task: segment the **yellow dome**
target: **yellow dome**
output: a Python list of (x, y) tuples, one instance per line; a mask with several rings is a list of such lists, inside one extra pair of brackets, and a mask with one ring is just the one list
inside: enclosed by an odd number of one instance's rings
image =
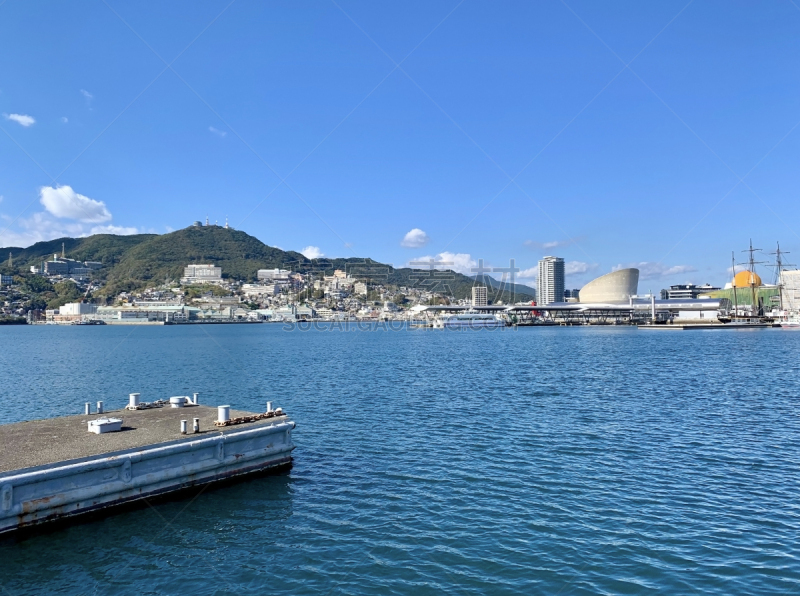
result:
[(749, 271), (740, 271), (734, 276), (733, 285), (738, 288), (745, 287), (760, 287), (762, 284), (762, 280), (756, 273), (752, 273)]

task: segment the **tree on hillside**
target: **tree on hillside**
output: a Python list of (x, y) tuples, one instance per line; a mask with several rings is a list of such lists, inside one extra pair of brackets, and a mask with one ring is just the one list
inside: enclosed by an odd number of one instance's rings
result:
[(30, 274), (21, 278), (22, 282), (23, 290), (27, 292), (36, 294), (50, 291), (54, 291), (54, 288), (48, 279), (42, 276)]
[(57, 296), (49, 300), (47, 304), (48, 308), (53, 309), (58, 308), (63, 305), (72, 302), (78, 302), (84, 299), (84, 295), (77, 286), (76, 283), (70, 280), (66, 280), (56, 283), (54, 287)]

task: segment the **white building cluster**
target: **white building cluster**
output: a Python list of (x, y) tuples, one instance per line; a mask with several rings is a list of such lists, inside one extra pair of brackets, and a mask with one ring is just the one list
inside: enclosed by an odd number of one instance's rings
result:
[(94, 261), (79, 261), (54, 254), (51, 260), (44, 261), (39, 265), (30, 266), (31, 273), (45, 276), (52, 279), (71, 279), (75, 281), (84, 281), (88, 280), (92, 272), (102, 268), (104, 264)]
[(187, 284), (220, 284), (223, 282), (222, 277), (222, 271), (221, 267), (214, 266), (210, 264), (191, 264), (185, 267), (183, 276), (180, 283)]
[(397, 302), (406, 302), (408, 306), (437, 299), (437, 294), (412, 288), (390, 289), (382, 285), (371, 286), (339, 269), (317, 279), (313, 274), (302, 274), (279, 268), (258, 270), (256, 283), (244, 283), (224, 279), (221, 267), (210, 264), (190, 264), (185, 267), (180, 286), (148, 289), (137, 293), (120, 293), (113, 305), (99, 305), (82, 302), (71, 303), (45, 312), (44, 322), (52, 324), (176, 324), (196, 322), (239, 322), (313, 320), (376, 320), (405, 318), (414, 313), (399, 306)]

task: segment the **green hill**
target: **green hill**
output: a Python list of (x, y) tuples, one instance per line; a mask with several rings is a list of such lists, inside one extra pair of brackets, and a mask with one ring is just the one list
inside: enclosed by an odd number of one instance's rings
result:
[(503, 282), (487, 275), (476, 275), (469, 278), (484, 282), (488, 287), (492, 287), (499, 290), (500, 288), (512, 290), (519, 295), (535, 296), (536, 290), (529, 286), (516, 283), (512, 285), (510, 282)]
[(108, 275), (110, 283), (134, 279), (162, 284), (166, 279), (178, 280), (182, 276), (184, 267), (189, 263), (211, 263), (222, 268), (224, 277), (233, 279), (256, 280), (258, 268), (286, 267), (290, 263), (298, 263), (293, 269), (310, 265), (310, 261), (299, 253), (283, 251), (266, 245), (256, 238), (244, 232), (216, 226), (204, 226), (187, 228), (163, 235), (153, 237), (134, 246), (126, 252)]
[(159, 237), (154, 234), (146, 234), (122, 236), (107, 234), (100, 234), (82, 238), (73, 238), (65, 237), (49, 241), (39, 242), (27, 248), (9, 247), (0, 249), (0, 253), (3, 257), (2, 262), (7, 263), (8, 252), (12, 256), (14, 265), (26, 269), (33, 265), (39, 265), (42, 261), (62, 252), (62, 244), (67, 257), (82, 261), (98, 261), (110, 266), (117, 262), (128, 250), (148, 240)]
[[(17, 272), (26, 272), (29, 267), (60, 253), (63, 245), (67, 258), (102, 262), (105, 266), (95, 275), (108, 283), (99, 294), (110, 296), (121, 291), (162, 284), (167, 280), (178, 281), (188, 263), (211, 263), (222, 268), (224, 278), (252, 281), (256, 279), (258, 268), (282, 268), (302, 273), (329, 274), (336, 269), (343, 269), (353, 276), (374, 283), (418, 288), (453, 296), (457, 299), (470, 297), (473, 285), (485, 285), (467, 276), (451, 271), (432, 271), (393, 267), (367, 258), (327, 259), (310, 260), (299, 253), (268, 246), (247, 233), (217, 226), (190, 227), (163, 235), (143, 234), (130, 236), (98, 235), (82, 238), (63, 238), (35, 244), (27, 248), (5, 248), (5, 252), (11, 252)], [(489, 291), (491, 301), (531, 300), (532, 296)]]

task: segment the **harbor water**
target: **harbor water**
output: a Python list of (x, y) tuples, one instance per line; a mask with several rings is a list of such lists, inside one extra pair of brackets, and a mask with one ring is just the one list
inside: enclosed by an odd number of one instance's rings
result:
[(85, 402), (103, 401), (108, 409), (125, 406), (128, 392), (141, 392), (144, 401), (199, 392), (201, 403), (262, 412), (268, 400), (285, 409), (297, 423), (293, 468), (284, 474), (257, 478), (20, 539), (0, 541), (0, 594), (414, 594), (783, 594), (800, 592), (800, 331), (774, 329), (645, 333), (629, 327), (522, 328), (490, 330), (288, 329), (274, 324), (149, 327), (0, 327), (0, 423), (79, 413)]

